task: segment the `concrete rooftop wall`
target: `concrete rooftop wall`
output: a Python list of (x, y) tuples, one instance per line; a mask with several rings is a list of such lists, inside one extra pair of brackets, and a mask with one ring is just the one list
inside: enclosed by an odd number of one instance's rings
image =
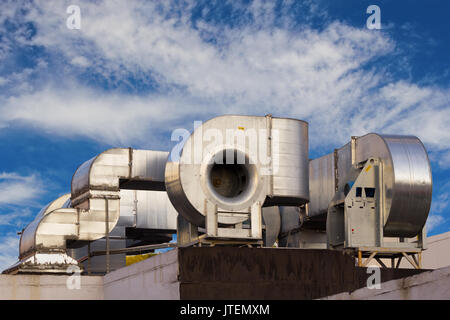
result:
[(432, 236), (427, 239), (428, 249), (423, 252), (422, 261), (424, 269), (436, 269), (445, 267), (450, 266), (450, 232), (447, 232), (433, 236)]
[(80, 288), (69, 290), (67, 284), (69, 275), (0, 275), (0, 300), (88, 300), (111, 299), (180, 299), (179, 291), (178, 272), (177, 250), (172, 250), (112, 272), (104, 276), (80, 276)]
[(326, 300), (414, 300), (418, 299), (423, 300), (430, 300), (441, 299), (450, 300), (450, 267), (443, 268), (396, 280), (392, 280), (387, 282), (381, 283), (381, 289), (374, 289), (362, 288), (350, 293), (342, 293), (324, 298)]
[(68, 290), (67, 281), (70, 276), (60, 275), (0, 275), (0, 300), (88, 300), (94, 300), (103, 299), (103, 277), (99, 276), (81, 276), (80, 289)]
[(180, 295), (178, 277), (178, 249), (173, 250), (157, 255), (124, 268), (116, 270), (104, 276), (104, 299), (150, 299), (154, 300), (165, 299), (180, 299)]
[[(72, 290), (67, 288), (68, 275), (0, 275), (0, 300), (22, 299), (26, 300), (33, 299), (83, 299), (87, 300), (106, 299), (180, 299), (181, 286), (184, 285), (185, 291), (194, 285), (190, 280), (180, 285), (178, 261), (179, 253), (177, 248), (134, 264), (111, 272), (105, 276), (81, 276), (81, 288)], [(342, 293), (327, 298), (330, 299), (450, 299), (450, 266), (440, 269), (401, 279), (384, 282), (380, 290), (363, 288), (350, 293)], [(429, 249), (423, 253), (423, 268), (437, 268), (450, 265), (450, 232), (428, 238)], [(216, 264), (211, 272), (203, 271), (201, 278), (210, 277), (218, 272)], [(234, 286), (229, 280), (220, 279), (212, 284)], [(210, 258), (206, 259), (205, 266), (209, 266)], [(188, 274), (198, 272), (197, 267)], [(237, 267), (248, 264), (237, 263)], [(258, 264), (266, 264), (259, 260)], [(302, 257), (301, 264), (305, 262)], [(223, 271), (226, 276), (228, 271)], [(221, 276), (221, 272), (216, 276)]]

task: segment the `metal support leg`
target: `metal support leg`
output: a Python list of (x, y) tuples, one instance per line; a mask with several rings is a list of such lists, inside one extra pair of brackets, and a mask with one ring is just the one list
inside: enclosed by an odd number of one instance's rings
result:
[(402, 252), (403, 256), (409, 261), (414, 268), (419, 269), (420, 269), (413, 259), (408, 255), (404, 252)]
[(361, 267), (362, 267), (362, 254), (361, 250), (358, 250), (358, 266)]
[(261, 204), (257, 201), (251, 208), (251, 237), (261, 239), (262, 237), (262, 213)]
[(216, 206), (205, 199), (205, 203), (206, 221), (206, 232), (207, 236), (217, 237), (218, 233), (218, 217), (217, 206)]
[(90, 242), (88, 242), (88, 275), (91, 275), (91, 257)]
[(380, 267), (386, 268), (387, 268), (387, 267), (380, 258), (376, 257), (375, 260), (382, 266)]
[(177, 218), (177, 242), (179, 245), (183, 245), (191, 242), (197, 239), (198, 237), (198, 230), (197, 226), (193, 225), (186, 220), (180, 213)]
[(415, 255), (412, 255), (412, 257), (417, 267), (417, 269), (421, 269), (421, 253), (418, 253), (417, 255), (417, 259)]
[(110, 271), (110, 252), (109, 225), (109, 202), (107, 198), (105, 198), (105, 203), (106, 219), (105, 223), (106, 241), (106, 273), (109, 273)]
[(396, 269), (398, 269), (400, 265), (401, 261), (403, 257), (401, 255), (398, 259), (396, 267)]
[(366, 267), (368, 264), (374, 257), (377, 253), (378, 252), (372, 252), (371, 254), (366, 260), (363, 264), (363, 267)]

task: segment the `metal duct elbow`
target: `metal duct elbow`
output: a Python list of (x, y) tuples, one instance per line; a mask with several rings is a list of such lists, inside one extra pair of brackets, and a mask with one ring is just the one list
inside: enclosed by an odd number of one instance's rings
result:
[(219, 217), (220, 224), (237, 224), (244, 220), (237, 213), (247, 210), (257, 202), (266, 206), (281, 205), (299, 205), (309, 201), (308, 175), (308, 123), (295, 119), (249, 116), (220, 116), (207, 121), (195, 129), (182, 148), (179, 159), (170, 159), (166, 166), (166, 190), (173, 205), (184, 218), (196, 225), (203, 226), (208, 205), (216, 206), (218, 211), (230, 213)]
[[(147, 150), (137, 150), (130, 148), (116, 148), (110, 149), (83, 163), (76, 171), (72, 179), (71, 204), (75, 208), (90, 212), (80, 216), (81, 221), (86, 223), (80, 225), (79, 240), (98, 240), (115, 227), (120, 215), (120, 188), (125, 187), (146, 190), (164, 190), (164, 181), (165, 163), (168, 156), (167, 152)], [(105, 231), (105, 221), (109, 221), (109, 225)]]
[(101, 198), (116, 197), (121, 188), (147, 190), (165, 190), (164, 180), (165, 166), (169, 152), (146, 150), (137, 150), (130, 148), (114, 148), (106, 151), (87, 161), (80, 166), (75, 173), (72, 179), (71, 188), (71, 197), (73, 206), (79, 208), (88, 209), (90, 204), (89, 200)]
[(54, 273), (65, 272), (68, 266), (73, 265), (77, 265), (77, 261), (70, 257), (65, 252), (65, 248), (66, 240), (75, 239), (77, 236), (77, 229), (78, 211), (70, 208), (66, 208), (65, 205), (70, 198), (70, 194), (66, 194), (53, 201), (43, 208), (32, 222), (22, 231), (19, 246), (19, 261), (2, 273), (16, 273), (20, 271), (21, 273), (50, 272)]
[[(26, 227), (21, 236), (19, 261), (15, 268), (20, 267), (28, 271), (45, 269), (50, 266), (53, 271), (57, 270), (56, 265), (76, 264), (76, 262), (65, 254), (66, 240), (85, 241), (91, 241), (99, 239), (107, 235), (117, 224), (120, 214), (120, 188), (122, 184), (148, 190), (164, 190), (164, 178), (165, 164), (168, 154), (164, 152), (145, 150), (134, 150), (130, 148), (117, 148), (108, 150), (82, 164), (75, 173), (72, 179), (72, 190), (71, 195), (64, 195), (46, 206), (30, 224)], [(71, 208), (67, 208), (69, 201)]]

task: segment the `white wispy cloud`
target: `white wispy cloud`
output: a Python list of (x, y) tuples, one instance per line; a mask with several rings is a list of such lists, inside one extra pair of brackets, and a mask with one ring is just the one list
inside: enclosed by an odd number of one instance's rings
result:
[(19, 230), (27, 225), (36, 213), (31, 210), (27, 207), (23, 208), (14, 208), (7, 212), (9, 213), (4, 213), (4, 209), (0, 214), (0, 226), (8, 226), (15, 227)]
[(19, 242), (20, 236), (15, 233), (20, 231), (32, 220), (34, 213), (28, 208), (15, 207), (11, 209), (6, 214), (4, 209), (0, 210), (0, 227), (4, 230), (9, 230), (6, 232), (0, 232), (0, 272), (10, 266), (18, 260), (19, 246)]
[(16, 262), (18, 258), (19, 236), (10, 233), (0, 236), (0, 272), (7, 268)]
[[(351, 136), (374, 132), (418, 135), (429, 149), (431, 158), (443, 168), (448, 168), (450, 160), (450, 88), (437, 85), (420, 85), (408, 79), (400, 80), (393, 75), (399, 66), (409, 67), (407, 57), (399, 55), (398, 45), (388, 33), (354, 27), (331, 19), (312, 1), (306, 1), (301, 11), (305, 16), (300, 24), (289, 10), (289, 0), (277, 15), (273, 2), (255, 1), (248, 6), (242, 3), (227, 2), (234, 18), (237, 11), (246, 11), (235, 24), (229, 25), (214, 23), (204, 17), (210, 15), (207, 6), (195, 20), (192, 13), (196, 1), (126, 1), (118, 0), (80, 1), (40, 0), (32, 2), (9, 1), (3, 3), (0, 12), (0, 26), (7, 19), (16, 23), (16, 30), (0, 41), (0, 61), (7, 64), (15, 47), (37, 46), (46, 53), (34, 67), (28, 67), (6, 75), (0, 74), (0, 93), (0, 129), (16, 124), (25, 125), (50, 134), (68, 137), (81, 136), (113, 145), (137, 144), (150, 146), (163, 144), (156, 137), (179, 126), (191, 128), (193, 120), (207, 119), (216, 115), (228, 113), (262, 115), (270, 112), (276, 116), (296, 117), (310, 122), (310, 148), (333, 148), (347, 142)], [(2, 173), (0, 177), (0, 205), (20, 205), (32, 203), (43, 191), (42, 184), (36, 175), (22, 176), (12, 173)], [(151, 84), (155, 89), (136, 94), (115, 90), (104, 90), (79, 76), (96, 76), (100, 83), (114, 86), (118, 82)], [(445, 211), (448, 207), (448, 194), (443, 192), (433, 206), (427, 225), (429, 231), (444, 222)], [(78, 4), (81, 8), (82, 30), (69, 30), (66, 26), (68, 4)], [(27, 211), (10, 213), (0, 217), (0, 224), (15, 224), (14, 216), (26, 215)], [(327, 18), (323, 28), (315, 29), (308, 23), (313, 16)], [(48, 65), (55, 61), (64, 66), (57, 75)], [(22, 26), (20, 22), (31, 22), (37, 34), (30, 38), (30, 29)], [(376, 63), (381, 58), (391, 58), (381, 65)], [(44, 83), (31, 80), (39, 77), (45, 79)], [(15, 244), (12, 236), (4, 243)], [(15, 260), (1, 255), (0, 266), (4, 259)]]
[(16, 173), (2, 172), (4, 173), (0, 173), (0, 207), (7, 205), (9, 206), (14, 205), (36, 205), (35, 200), (45, 192), (45, 191), (40, 180), (36, 175), (22, 176)]
[(439, 164), (442, 168), (446, 169), (450, 168), (450, 150), (448, 150), (446, 151), (441, 153), (438, 158), (437, 160)]
[[(36, 208), (40, 206), (38, 202), (39, 197), (45, 193), (45, 189), (42, 182), (36, 174), (28, 175), (21, 175), (15, 172), (0, 172), (0, 227), (4, 230), (19, 231), (27, 225), (36, 213), (29, 207)], [(19, 236), (14, 233), (9, 232), (5, 233), (3, 231), (0, 235), (0, 272), (17, 261), (19, 242)]]
[(441, 213), (445, 211), (448, 208), (450, 208), (450, 190), (449, 192), (450, 185), (450, 181), (441, 186), (438, 190), (435, 191), (438, 191), (438, 195), (437, 195), (432, 203), (431, 212), (437, 213)]
[(433, 192), (434, 193), (433, 200), (431, 206), (430, 213), (427, 220), (426, 227), (428, 232), (431, 231), (437, 227), (443, 225), (448, 222), (448, 213), (450, 209), (450, 182), (447, 182), (437, 188), (435, 186)]
[(444, 217), (440, 215), (435, 215), (433, 214), (429, 216), (426, 223), (426, 228), (427, 232), (430, 232), (438, 226), (443, 224), (446, 221)]
[[(367, 66), (380, 57), (397, 55), (396, 44), (388, 34), (350, 26), (340, 22), (332, 22), (322, 30), (315, 30), (307, 24), (290, 28), (292, 18), (287, 13), (284, 23), (275, 24), (274, 6), (266, 2), (256, 1), (247, 8), (249, 16), (254, 18), (233, 27), (212, 24), (200, 18), (193, 23), (191, 12), (194, 2), (165, 2), (117, 1), (79, 2), (82, 16), (82, 30), (70, 30), (66, 28), (66, 3), (59, 1), (38, 1), (29, 8), (27, 19), (36, 26), (37, 34), (29, 43), (41, 46), (67, 60), (67, 78), (64, 84), (50, 82), (41, 88), (3, 97), (0, 124), (19, 122), (59, 135), (82, 135), (111, 144), (147, 141), (154, 134), (181, 124), (187, 126), (195, 119), (206, 119), (218, 114), (229, 113), (288, 116), (301, 118), (310, 121), (311, 146), (335, 146), (348, 140), (350, 136), (374, 131), (387, 133), (416, 134), (436, 152), (450, 149), (450, 127), (449, 88), (421, 86), (406, 80), (394, 80), (387, 66), (376, 68)], [(107, 81), (131, 78), (138, 82), (150, 76), (158, 88), (150, 93), (133, 95), (116, 92), (106, 92), (82, 84), (71, 76), (71, 65), (75, 68), (87, 68)]]

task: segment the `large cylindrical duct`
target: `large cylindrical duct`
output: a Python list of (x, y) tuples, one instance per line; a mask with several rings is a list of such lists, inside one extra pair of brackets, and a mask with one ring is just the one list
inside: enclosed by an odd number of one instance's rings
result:
[(221, 116), (212, 119), (197, 127), (184, 144), (179, 159), (169, 159), (166, 168), (166, 189), (170, 199), (177, 210), (187, 221), (203, 227), (208, 204), (216, 206), (218, 211), (230, 213), (226, 215), (221, 215), (218, 222), (222, 224), (234, 224), (242, 222), (244, 218), (234, 213), (245, 211), (256, 203), (267, 206), (280, 205), (300, 205), (309, 201), (308, 173), (308, 123), (295, 119), (249, 116)]
[(382, 179), (385, 197), (384, 203), (383, 234), (387, 237), (412, 237), (417, 235), (424, 226), (430, 209), (432, 193), (432, 179), (430, 163), (425, 148), (420, 140), (416, 136), (382, 135), (373, 133), (360, 137), (354, 137), (351, 142), (338, 149), (333, 153), (310, 161), (310, 188), (311, 198), (308, 215), (312, 217), (326, 213), (331, 200), (337, 190), (343, 190), (349, 179), (348, 177), (354, 165), (365, 161), (370, 157), (379, 158), (383, 165), (383, 175)]

